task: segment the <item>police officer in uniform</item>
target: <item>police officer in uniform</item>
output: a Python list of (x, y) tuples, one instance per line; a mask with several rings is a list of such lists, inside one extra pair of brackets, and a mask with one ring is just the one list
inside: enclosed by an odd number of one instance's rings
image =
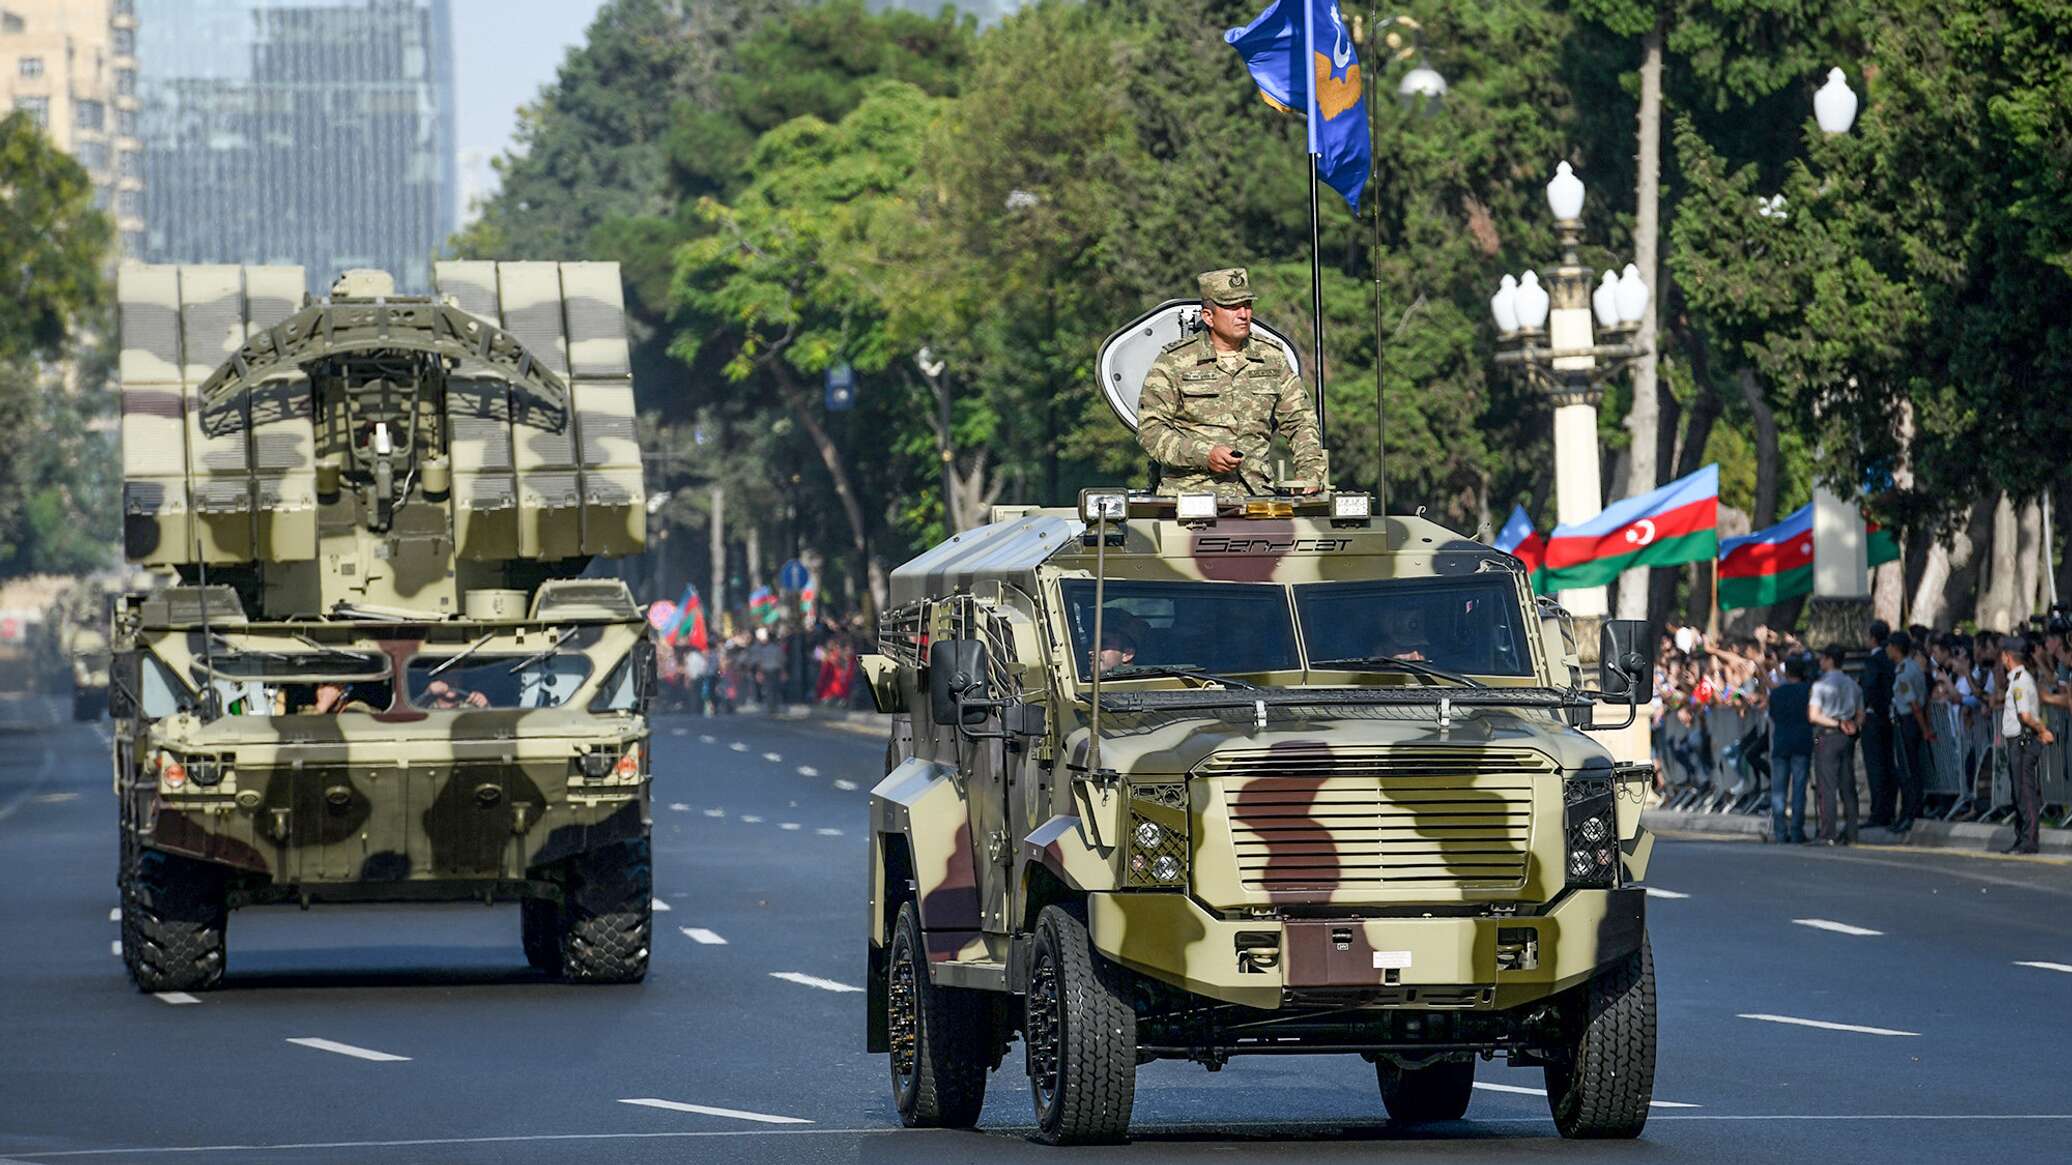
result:
[(1253, 337), (1251, 324), (1254, 295), (1246, 270), (1237, 268), (1208, 272), (1197, 277), (1203, 301), (1203, 331), (1164, 348), (1147, 375), (1140, 397), (1138, 437), (1145, 450), (1162, 468), (1161, 493), (1214, 492), (1223, 500), (1270, 494), (1274, 483), (1267, 463), (1274, 434), (1286, 436), (1294, 453), (1296, 478), (1308, 484), (1304, 492), (1313, 492), (1325, 482), (1326, 460), (1311, 398), (1277, 343)]
[(2008, 750), (2016, 808), (2016, 838), (2003, 853), (2038, 854), (2041, 805), (2040, 775), (2044, 747), (2054, 742), (2054, 736), (2042, 719), (2042, 707), (2036, 682), (2026, 668), (2028, 645), (2024, 637), (2013, 635), (2001, 640), (2001, 660), (2009, 679), (2000, 722), (2000, 733)]

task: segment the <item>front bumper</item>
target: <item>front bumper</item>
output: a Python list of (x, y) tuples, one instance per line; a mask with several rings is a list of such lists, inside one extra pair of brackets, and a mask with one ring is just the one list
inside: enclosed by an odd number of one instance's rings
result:
[(1159, 981), (1203, 997), (1260, 1009), (1318, 1005), (1503, 1010), (1535, 1001), (1583, 982), (1600, 968), (1638, 949), (1645, 933), (1645, 891), (1639, 887), (1569, 891), (1545, 914), (1515, 917), (1292, 919), (1223, 919), (1210, 914), (1183, 893), (1099, 893), (1089, 896), (1092, 943), (1104, 956)]

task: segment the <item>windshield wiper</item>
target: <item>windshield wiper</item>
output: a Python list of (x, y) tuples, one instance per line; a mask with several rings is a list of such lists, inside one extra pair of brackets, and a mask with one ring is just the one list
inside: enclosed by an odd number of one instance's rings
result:
[(348, 658), (356, 660), (366, 660), (368, 652), (354, 651), (321, 643), (306, 634), (298, 632), (292, 635), (298, 641), (314, 649), (320, 655), (333, 658)]
[(516, 674), (557, 655), (561, 648), (575, 633), (575, 629), (571, 628), (564, 631), (550, 644), (538, 652), (518, 662), (508, 669), (508, 674)]
[[(470, 656), (497, 636), (498, 632), (490, 632), (467, 646), (461, 651), (449, 657), (427, 671), (427, 678), (437, 677)], [(559, 646), (558, 641), (547, 650), (551, 651)]]
[(1101, 670), (1102, 679), (1120, 679), (1158, 677), (1194, 678), (1221, 683), (1228, 687), (1259, 691), (1259, 685), (1240, 679), (1207, 671), (1199, 665), (1189, 664), (1146, 665), (1125, 664)]
[(1484, 688), (1489, 686), (1472, 678), (1422, 661), (1385, 656), (1364, 656), (1311, 662), (1311, 668), (1329, 668), (1342, 667), (1354, 670), (1399, 670), (1422, 678), (1443, 680), (1467, 687)]

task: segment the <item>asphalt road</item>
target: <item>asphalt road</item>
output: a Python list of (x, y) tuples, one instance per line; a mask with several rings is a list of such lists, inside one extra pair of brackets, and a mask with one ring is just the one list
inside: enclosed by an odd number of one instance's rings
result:
[(226, 987), (187, 1002), (136, 993), (115, 957), (115, 818), (100, 727), (62, 724), (0, 737), (0, 1161), (420, 1162), (1041, 1161), (1099, 1153), (1127, 1160), (1419, 1160), (1914, 1161), (1988, 1152), (2010, 1162), (2072, 1158), (2072, 1084), (2063, 1047), (2072, 1032), (2072, 869), (2063, 864), (1891, 851), (1782, 850), (1753, 844), (1666, 840), (1655, 851), (1650, 908), (1662, 1008), (1658, 1108), (1639, 1143), (1566, 1143), (1554, 1134), (1536, 1072), (1483, 1064), (1467, 1121), (1410, 1132), (1385, 1123), (1371, 1068), (1356, 1058), (1240, 1058), (1219, 1074), (1168, 1062), (1142, 1068), (1131, 1146), (1071, 1153), (1029, 1143), (1030, 1105), (1016, 1050), (993, 1082), (980, 1133), (901, 1131), (890, 1106), (885, 1059), (861, 1051), (865, 792), (883, 767), (880, 739), (815, 725), (754, 719), (663, 717), (656, 746), (657, 935), (650, 978), (640, 987), (572, 987), (544, 981), (524, 965), (515, 907), (251, 909), (232, 916)]

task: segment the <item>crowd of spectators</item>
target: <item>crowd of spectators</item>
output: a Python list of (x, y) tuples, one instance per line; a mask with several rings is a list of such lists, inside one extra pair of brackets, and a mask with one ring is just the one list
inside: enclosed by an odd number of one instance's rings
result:
[(740, 629), (702, 649), (684, 643), (658, 645), (658, 674), (664, 705), (712, 716), (751, 710), (771, 711), (786, 704), (813, 703), (836, 708), (865, 707), (870, 701), (859, 673), (858, 654), (866, 640), (860, 618), (844, 622), (822, 616), (803, 628), (788, 623)]
[[(1711, 774), (1716, 765), (1732, 767), (1745, 780), (1710, 783), (1721, 797), (1753, 809), (1757, 790), (1768, 786), (1772, 841), (1849, 844), (1860, 826), (1905, 834), (1924, 811), (1924, 792), (1933, 765), (1955, 765), (1962, 789), (1951, 808), (1978, 813), (1990, 806), (1990, 751), (1995, 742), (2051, 741), (2041, 723), (2007, 712), (2011, 663), (2033, 681), (2039, 704), (2072, 709), (2072, 641), (2063, 618), (2052, 618), (2032, 635), (1983, 630), (1972, 634), (1942, 633), (1918, 625), (1898, 631), (1874, 620), (1859, 644), (1808, 644), (1792, 634), (1760, 626), (1748, 636), (1709, 639), (1695, 627), (1671, 625), (1661, 639), (1656, 661), (1655, 739), (1658, 774), (1670, 763), (1686, 774)], [(2033, 844), (2033, 810), (2018, 804), (2017, 848)], [(1809, 784), (1814, 794), (1818, 828), (1809, 828), (1805, 813)], [(1730, 742), (1712, 736), (1723, 722), (1739, 733)], [(1709, 716), (1718, 707), (1734, 709), (1740, 717)], [(1856, 780), (1859, 749), (1863, 797)]]

